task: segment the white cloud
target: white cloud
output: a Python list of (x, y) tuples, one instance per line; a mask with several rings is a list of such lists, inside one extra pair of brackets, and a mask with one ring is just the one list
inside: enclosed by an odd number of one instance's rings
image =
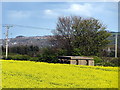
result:
[(8, 13), (8, 17), (11, 18), (18, 18), (16, 19), (26, 18), (30, 17), (31, 13), (30, 11), (18, 11), (12, 10), (14, 11), (9, 11)]
[(64, 8), (60, 9), (62, 8), (58, 9), (48, 9), (44, 10), (44, 14), (47, 15), (55, 16), (68, 15), (72, 15), (70, 14), (74, 15), (72, 14), (76, 15), (87, 16), (91, 16), (93, 8), (94, 7), (90, 4), (86, 3), (85, 4), (81, 5), (83, 4), (71, 4), (67, 6), (69, 7)]
[(45, 17), (53, 17), (51, 18), (60, 16), (73, 15), (77, 15), (81, 16), (94, 17), (98, 15), (101, 15), (97, 17), (100, 17), (104, 15), (109, 15), (107, 13), (115, 14), (114, 13), (113, 11), (117, 8), (115, 7), (117, 7), (115, 3), (113, 8), (113, 4), (111, 9), (111, 6), (112, 2), (109, 6), (107, 3), (98, 3), (100, 4), (94, 3), (85, 3), (81, 4), (75, 3), (70, 3), (66, 5), (66, 7), (57, 8), (44, 10)]
[(52, 10), (48, 9), (43, 12), (46, 14), (54, 14), (54, 12)]
[(82, 5), (80, 4), (71, 4), (68, 10), (67, 11), (71, 13), (84, 15), (87, 16), (91, 16), (91, 11), (93, 8), (91, 4), (86, 3)]
[(53, 10), (48, 9), (44, 10), (44, 17), (51, 18), (60, 16), (59, 15), (58, 10)]

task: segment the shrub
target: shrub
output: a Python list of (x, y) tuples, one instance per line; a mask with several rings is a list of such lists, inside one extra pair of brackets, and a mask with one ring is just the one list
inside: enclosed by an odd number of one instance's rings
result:
[(103, 62), (104, 67), (105, 65), (114, 66), (120, 66), (120, 57), (116, 58), (112, 57), (102, 57), (104, 64)]
[(74, 48), (72, 52), (72, 55), (75, 56), (81, 56), (80, 49), (78, 48)]
[(103, 61), (100, 57), (96, 56), (92, 57), (94, 58), (95, 64), (96, 65), (101, 65), (102, 60)]
[(102, 65), (105, 66), (115, 66), (113, 63), (109, 62), (103, 62)]
[(52, 63), (50, 62), (55, 63), (58, 61), (57, 57), (58, 53), (55, 49), (51, 48), (44, 48), (42, 51), (42, 53), (36, 56), (39, 56), (39, 61), (46, 62)]
[(30, 59), (28, 60), (33, 61), (40, 61), (39, 58), (40, 57), (30, 57)]
[(113, 64), (115, 65), (113, 66), (120, 66), (120, 57), (116, 58), (111, 58), (110, 62)]
[(16, 55), (12, 57), (14, 58), (12, 59), (17, 60), (29, 60), (30, 56), (26, 55)]
[[(10, 60), (10, 59), (17, 60), (29, 60), (30, 56), (26, 55), (22, 55), (16, 54), (18, 55), (8, 55), (8, 58), (7, 59)], [(5, 57), (4, 55), (3, 59), (6, 59)]]
[(40, 58), (39, 61), (45, 62), (54, 63), (58, 62), (57, 55), (56, 54), (52, 54), (51, 52), (51, 54), (45, 53), (43, 53)]
[(59, 55), (57, 56), (62, 56), (67, 55), (67, 50), (62, 49), (58, 49), (56, 53), (57, 54)]

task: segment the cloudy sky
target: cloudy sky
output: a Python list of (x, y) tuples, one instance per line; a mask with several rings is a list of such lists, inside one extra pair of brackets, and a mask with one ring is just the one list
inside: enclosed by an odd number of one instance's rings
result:
[[(118, 3), (116, 2), (78, 2), (15, 2), (3, 2), (2, 5), (2, 15), (3, 21), (2, 19), (2, 24), (12, 24), (17, 25), (30, 26), (44, 28), (49, 28), (47, 29), (29, 28), (14, 26), (10, 28), (9, 38), (10, 37), (14, 37), (19, 35), (30, 36), (35, 36), (52, 35), (51, 30), (56, 28), (56, 26), (57, 20), (59, 16), (66, 16), (75, 15), (85, 17), (93, 17), (100, 20), (103, 24), (107, 25), (107, 30), (112, 31), (118, 31), (118, 16), (117, 18), (118, 12)], [(3, 33), (5, 32), (5, 28), (3, 28)], [(3, 39), (5, 37), (4, 33), (3, 35)]]

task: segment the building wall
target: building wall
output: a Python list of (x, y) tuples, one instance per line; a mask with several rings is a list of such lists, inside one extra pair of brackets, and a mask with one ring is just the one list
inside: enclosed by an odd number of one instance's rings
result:
[(77, 61), (75, 60), (70, 60), (70, 64), (72, 64), (76, 65), (77, 63)]
[(87, 65), (87, 61), (85, 60), (78, 60), (78, 65)]
[(70, 60), (70, 64), (79, 65), (85, 65), (94, 66), (94, 60)]
[(89, 66), (94, 66), (94, 60), (89, 60), (89, 64), (88, 62)]

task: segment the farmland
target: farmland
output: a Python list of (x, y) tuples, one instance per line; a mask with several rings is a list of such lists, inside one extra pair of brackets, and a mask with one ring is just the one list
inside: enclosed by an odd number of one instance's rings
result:
[(87, 66), (77, 65), (61, 64), (47, 63), (41, 62), (23, 61), (6, 60), (2, 60), (2, 88), (118, 88), (118, 68), (116, 67), (111, 67), (93, 66)]

